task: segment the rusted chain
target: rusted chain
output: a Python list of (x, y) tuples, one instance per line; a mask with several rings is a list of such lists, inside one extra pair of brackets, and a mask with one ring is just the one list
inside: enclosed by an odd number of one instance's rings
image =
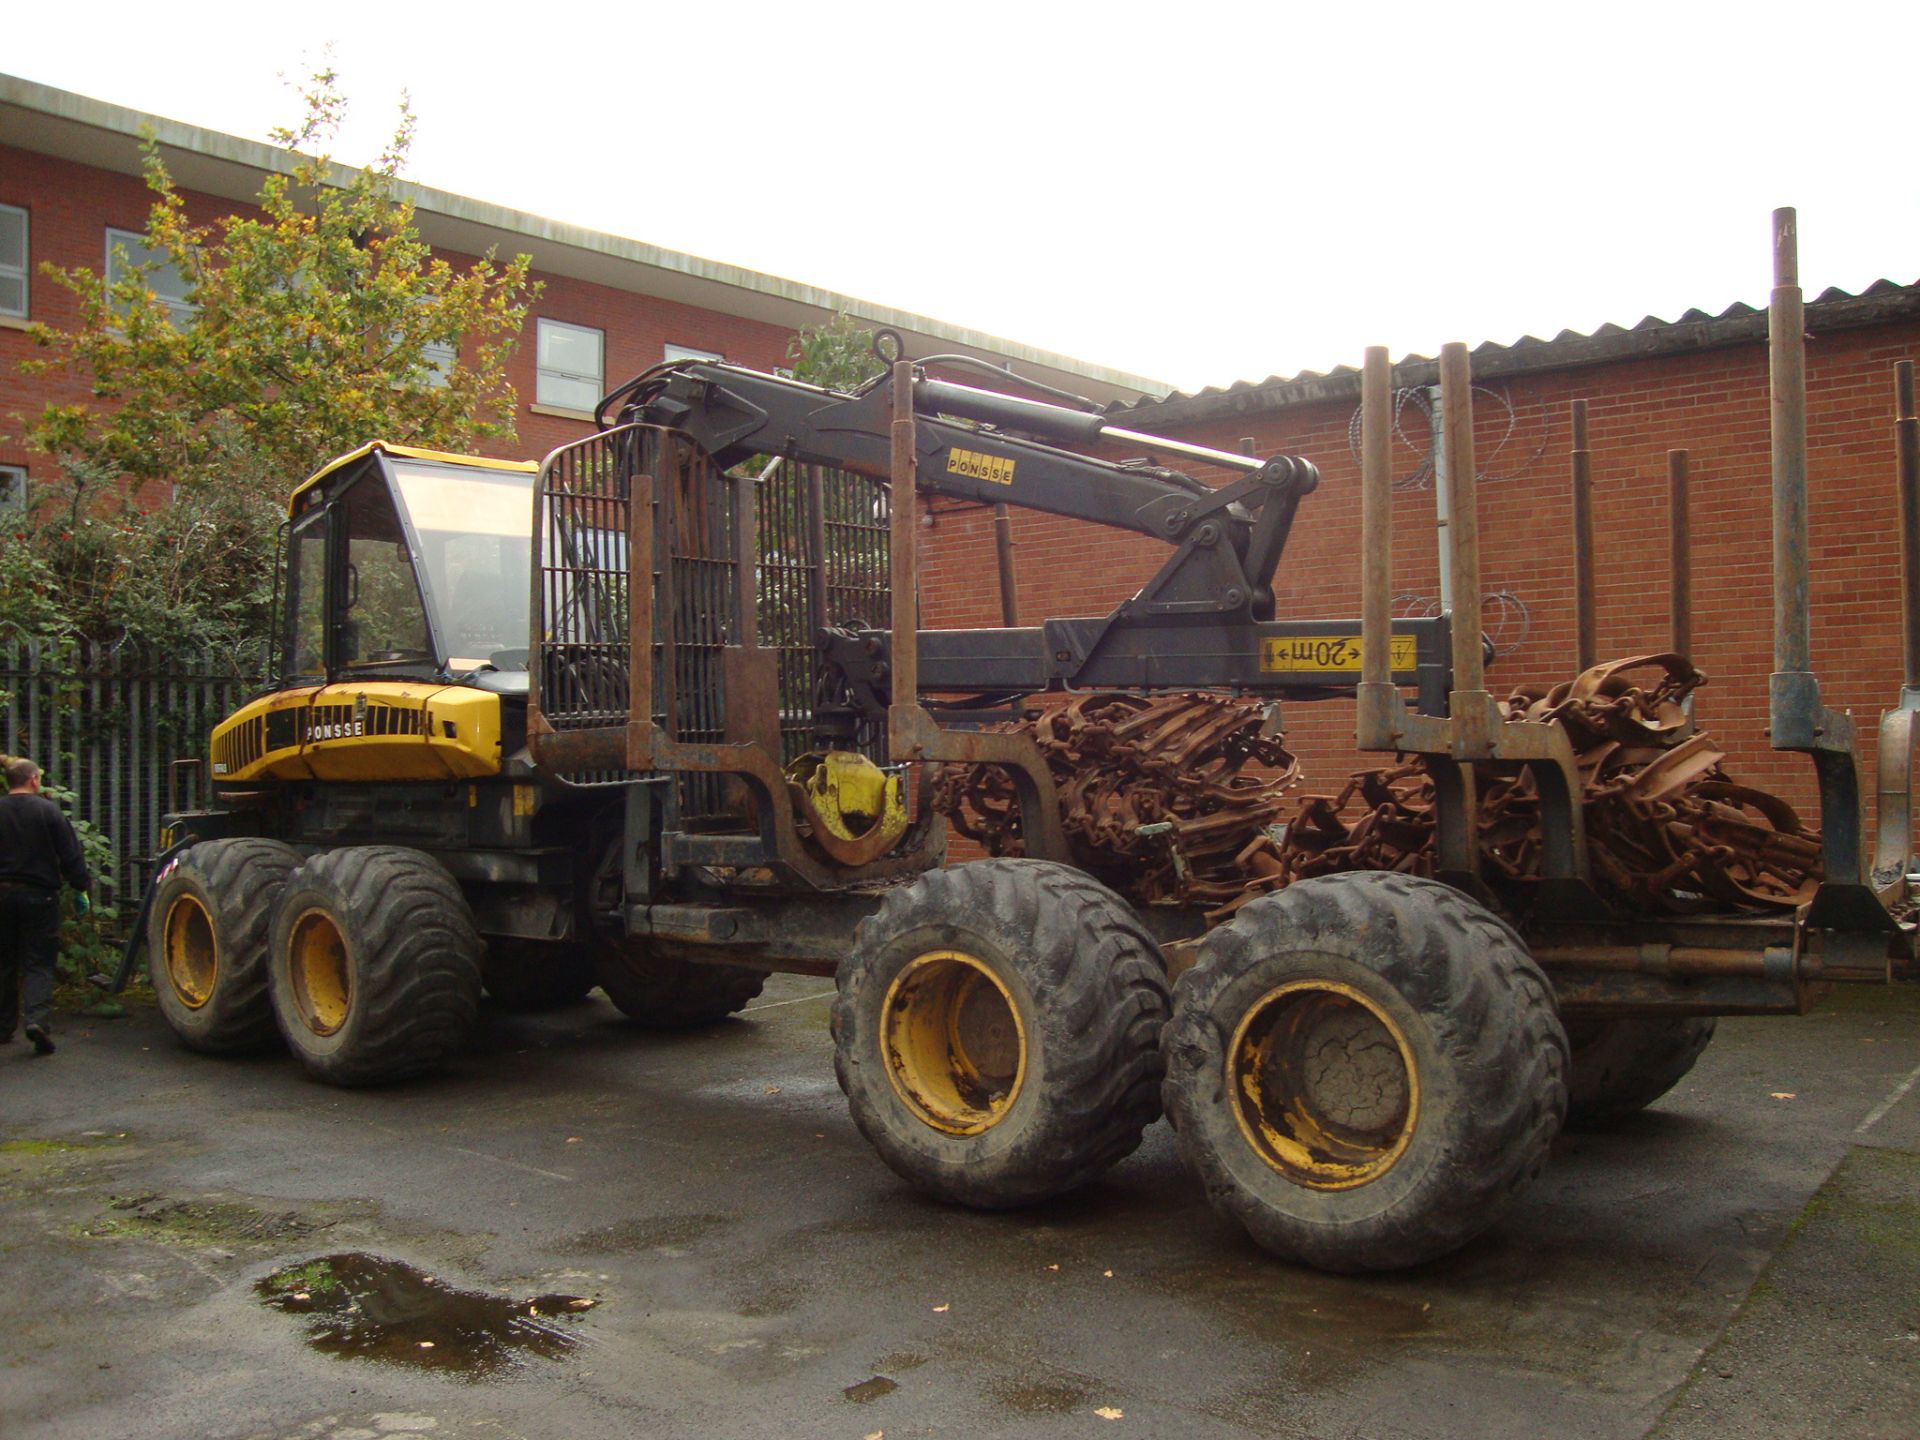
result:
[[(1281, 818), (1299, 767), (1269, 723), (1266, 709), (1252, 702), (1202, 694), (1148, 698), (1123, 694), (1090, 694), (1035, 714), (1023, 724), (1041, 749), (1058, 788), (1063, 826), (1076, 863), (1142, 903), (1174, 901), (1212, 906), (1228, 902), (1246, 888), (1239, 852)], [(948, 766), (935, 779), (934, 802), (957, 831), (997, 855), (1020, 853), (1019, 809), (1012, 784), (997, 768)]]
[[(1217, 921), (1250, 898), (1304, 878), (1360, 868), (1431, 874), (1436, 824), (1434, 780), (1421, 756), (1358, 772), (1336, 793), (1289, 798), (1300, 769), (1260, 706), (1249, 700), (1194, 694), (1153, 699), (1122, 695), (1088, 695), (1025, 721), (1055, 775), (1067, 837), (1079, 864), (1138, 902), (1204, 905)], [(1709, 736), (1693, 729), (1685, 700), (1704, 678), (1681, 657), (1664, 653), (1608, 662), (1548, 690), (1518, 689), (1502, 706), (1508, 720), (1558, 721), (1572, 742), (1581, 776), (1591, 876), (1602, 895), (1625, 908), (1671, 913), (1789, 908), (1809, 898), (1820, 874), (1820, 839), (1781, 798), (1731, 781)], [(1483, 873), (1516, 901), (1540, 873), (1543, 846), (1538, 795), (1524, 767), (1489, 762), (1476, 767)], [(997, 770), (948, 767), (936, 781), (935, 801), (959, 831), (996, 854), (1020, 853), (1018, 809), (1011, 784)]]

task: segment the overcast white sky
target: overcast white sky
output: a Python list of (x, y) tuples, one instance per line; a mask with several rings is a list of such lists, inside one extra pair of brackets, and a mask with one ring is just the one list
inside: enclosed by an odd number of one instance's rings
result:
[(627, 3), (618, 5), (201, 4), (171, 11), (97, 0), (84, 9), (17, 5), (0, 31), (0, 71), (252, 139), (298, 116), (293, 82), (330, 56), (354, 113), (335, 159), (371, 159), (408, 90), (420, 123), (408, 175), (421, 183), (835, 290), (1190, 388), (1355, 363), (1368, 343), (1431, 354), (1444, 340), (1499, 341), (1767, 300), (1770, 210), (1797, 205), (1806, 291), (1920, 279), (1920, 185), (1912, 78), (1920, 5), (1853, 3), (1369, 4), (1006, 4)]

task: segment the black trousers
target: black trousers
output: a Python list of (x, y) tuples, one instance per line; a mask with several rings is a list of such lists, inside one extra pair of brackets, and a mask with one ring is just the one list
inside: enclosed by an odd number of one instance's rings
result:
[(26, 1024), (50, 1029), (50, 1013), (58, 950), (59, 912), (57, 893), (30, 886), (0, 885), (0, 1037), (11, 1038), (20, 1019), (23, 1000)]

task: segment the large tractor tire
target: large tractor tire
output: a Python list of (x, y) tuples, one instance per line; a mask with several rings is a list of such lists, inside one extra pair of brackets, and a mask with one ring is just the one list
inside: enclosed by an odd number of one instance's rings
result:
[(159, 881), (153, 897), (148, 930), (150, 977), (162, 1016), (185, 1046), (205, 1053), (244, 1053), (270, 1048), (280, 1039), (268, 995), (266, 958), (272, 906), (303, 859), (298, 851), (276, 841), (249, 836), (200, 842), (182, 853)]
[(276, 1019), (290, 1047), (313, 1078), (345, 1087), (403, 1080), (438, 1067), (463, 1043), (475, 1019), (482, 986), (482, 946), (460, 887), (440, 864), (420, 851), (374, 845), (336, 850), (311, 859), (293, 875), (276, 909), (269, 949), (269, 987)]
[(1162, 1067), (1157, 1040), (1170, 1008), (1161, 954), (1124, 900), (1067, 866), (1031, 860), (989, 860), (934, 871), (893, 892), (856, 933), (853, 951), (840, 968), (832, 1020), (837, 1075), (857, 1126), (889, 1166), (914, 1186), (938, 1198), (979, 1208), (1007, 1208), (1062, 1194), (1096, 1177), (1138, 1146), (1143, 1130), (1159, 1116)]
[(521, 1012), (556, 1008), (581, 1002), (597, 984), (593, 954), (587, 946), (571, 942), (542, 942), (490, 937), (486, 943), (483, 970), (484, 987), (488, 995), (510, 1010)]
[(713, 1024), (745, 1008), (764, 988), (766, 973), (749, 967), (703, 963), (628, 950), (609, 944), (598, 950), (595, 972), (599, 985), (615, 1006), (634, 1024), (653, 1030), (681, 1030)]
[(1712, 1017), (1684, 1017), (1570, 1021), (1566, 1027), (1572, 1053), (1567, 1124), (1570, 1128), (1597, 1129), (1616, 1124), (1641, 1111), (1666, 1093), (1693, 1068), (1715, 1033), (1716, 1022)]
[(1300, 882), (1247, 904), (1203, 941), (1197, 965), (1180, 979), (1166, 1036), (1166, 1102), (1183, 1158), (1201, 1180), (1214, 1207), (1243, 1226), (1259, 1245), (1278, 1256), (1333, 1271), (1391, 1270), (1446, 1254), (1478, 1235), (1538, 1176), (1567, 1108), (1568, 1047), (1548, 982), (1511, 928), (1473, 900), (1438, 882), (1389, 873), (1354, 872)]

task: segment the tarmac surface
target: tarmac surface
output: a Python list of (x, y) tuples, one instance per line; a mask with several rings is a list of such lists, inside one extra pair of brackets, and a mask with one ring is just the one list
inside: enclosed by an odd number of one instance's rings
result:
[(115, 1021), (63, 1016), (53, 1058), (0, 1046), (0, 1432), (11, 1440), (553, 1437), (1270, 1436), (1357, 1440), (1457, 1437), (1902, 1437), (1920, 1435), (1920, 990), (1844, 992), (1809, 1018), (1727, 1020), (1695, 1072), (1656, 1107), (1609, 1134), (1563, 1136), (1545, 1177), (1492, 1233), (1460, 1254), (1401, 1276), (1353, 1280), (1274, 1263), (1208, 1208), (1158, 1124), (1137, 1153), (1080, 1194), (1024, 1212), (974, 1215), (919, 1199), (880, 1164), (851, 1125), (832, 1074), (826, 982), (778, 976), (744, 1018), (681, 1037), (635, 1032), (601, 999), (534, 1017), (486, 1011), (476, 1045), (443, 1076), (390, 1089), (348, 1092), (311, 1084), (286, 1056), (216, 1061), (181, 1051), (150, 1006)]

